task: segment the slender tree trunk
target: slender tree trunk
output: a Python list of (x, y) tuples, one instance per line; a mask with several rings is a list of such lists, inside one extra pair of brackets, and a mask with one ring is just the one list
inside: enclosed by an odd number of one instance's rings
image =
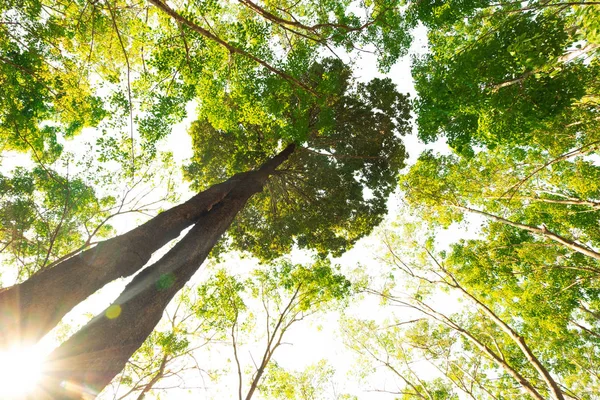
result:
[[(293, 322), (293, 320), (285, 325), (283, 323), (286, 316), (290, 310), (300, 291), (301, 285), (299, 285), (296, 289), (293, 296), (281, 314), (271, 334), (269, 335), (267, 345), (260, 365), (257, 369), (247, 394), (245, 400), (251, 400), (258, 386), (275, 350), (280, 346), (283, 336), (286, 331)], [(276, 335), (278, 338), (276, 342), (275, 341)], [(269, 322), (267, 319), (267, 325)]]
[(293, 151), (296, 146), (292, 144), (257, 170), (244, 174), (222, 200), (201, 215), (189, 233), (160, 260), (137, 275), (127, 286), (115, 302), (48, 356), (43, 380), (34, 398), (80, 399), (86, 393), (93, 397), (103, 389), (124, 367), (128, 359), (142, 344), (158, 323), (169, 302), (192, 276), (251, 196), (261, 191), (268, 177)]
[(490, 308), (461, 286), (454, 276), (449, 273), (444, 268), (444, 270), (451, 278), (454, 283), (452, 286), (459, 290), (466, 296), (476, 303), (479, 308), (517, 345), (530, 364), (539, 374), (542, 379), (546, 384), (550, 393), (555, 400), (564, 400), (565, 398), (561, 389), (546, 367), (540, 362), (526, 342), (524, 338), (520, 335), (498, 316)]
[(443, 314), (436, 311), (421, 301), (417, 300), (419, 306), (412, 305), (411, 303), (407, 303), (399, 302), (417, 309), (458, 332), (466, 339), (479, 349), (511, 376), (529, 393), (531, 397), (537, 400), (546, 400), (538, 391), (533, 384), (516, 370), (504, 357), (501, 353), (499, 355), (483, 343), (470, 332)]

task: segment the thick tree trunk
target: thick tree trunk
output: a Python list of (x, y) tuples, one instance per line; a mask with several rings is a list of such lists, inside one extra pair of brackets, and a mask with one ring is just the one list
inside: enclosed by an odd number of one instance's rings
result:
[(189, 233), (159, 261), (139, 273), (128, 285), (114, 303), (54, 351), (47, 360), (43, 382), (34, 397), (38, 399), (49, 398), (80, 399), (84, 393), (92, 397), (103, 389), (124, 367), (128, 359), (142, 344), (158, 323), (169, 302), (192, 276), (250, 197), (261, 190), (268, 177), (294, 150), (294, 145), (290, 145), (281, 153), (272, 159), (257, 171), (246, 173), (221, 201), (201, 215)]
[(0, 348), (16, 344), (29, 345), (36, 342), (58, 324), (62, 317), (75, 306), (108, 283), (116, 279), (134, 274), (144, 266), (154, 252), (178, 236), (184, 229), (197, 222), (200, 217), (207, 213), (252, 174), (256, 175), (260, 171), (273, 170), (294, 151), (294, 145), (290, 145), (286, 149), (263, 165), (259, 171), (248, 172), (237, 175), (196, 195), (186, 202), (160, 214), (151, 220), (127, 233), (102, 242), (96, 246), (64, 261), (50, 269), (38, 273), (23, 283), (0, 290)]

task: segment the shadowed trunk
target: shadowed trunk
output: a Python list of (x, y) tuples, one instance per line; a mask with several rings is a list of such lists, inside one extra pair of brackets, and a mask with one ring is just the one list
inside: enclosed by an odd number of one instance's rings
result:
[(115, 302), (48, 356), (43, 380), (34, 398), (39, 399), (48, 398), (79, 399), (83, 396), (94, 397), (121, 371), (132, 354), (140, 347), (156, 326), (169, 302), (192, 276), (251, 196), (261, 191), (268, 177), (294, 150), (295, 145), (291, 145), (256, 171), (246, 173), (219, 203), (201, 215), (189, 233), (161, 259), (138, 274), (127, 286)]
[(127, 361), (153, 331), (170, 301), (198, 269), (219, 239), (251, 196), (261, 191), (268, 177), (294, 150), (294, 145), (290, 145), (285, 150), (265, 164), (259, 170), (246, 173), (221, 201), (200, 216), (192, 229), (164, 257), (138, 274), (127, 286), (118, 298), (101, 314), (97, 316), (48, 356), (43, 380), (34, 398), (80, 399), (85, 394), (92, 397), (98, 393), (124, 368)]
[(200, 217), (209, 212), (233, 190), (248, 178), (249, 174), (270, 173), (294, 151), (295, 145), (289, 145), (286, 149), (268, 161), (257, 171), (239, 174), (196, 195), (186, 202), (160, 214), (149, 221), (127, 233), (102, 242), (93, 248), (85, 251), (33, 276), (25, 282), (0, 290), (0, 348), (15, 344), (30, 345), (36, 342), (58, 324), (62, 317), (75, 306), (108, 283), (116, 279), (134, 274), (146, 264), (154, 252), (179, 235), (181, 231), (198, 221)]

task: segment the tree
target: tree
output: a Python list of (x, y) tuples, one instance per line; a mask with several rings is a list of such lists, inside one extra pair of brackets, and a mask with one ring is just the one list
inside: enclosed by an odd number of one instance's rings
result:
[[(6, 322), (6, 326), (12, 326), (14, 330), (3, 332), (2, 342), (7, 344), (21, 341), (25, 343), (33, 343), (55, 326), (70, 309), (110, 281), (134, 273), (145, 264), (153, 252), (177, 236), (186, 227), (195, 221), (202, 212), (219, 202), (231, 189), (239, 177), (214, 187), (194, 197), (187, 202), (164, 213), (128, 233), (100, 243), (93, 248), (66, 259), (53, 267), (33, 276), (21, 284), (6, 288), (0, 293), (3, 310), (1, 314)], [(63, 295), (47, 299), (46, 293), (59, 293)], [(154, 235), (156, 231), (164, 232), (164, 236)], [(71, 288), (70, 281), (79, 283)]]
[[(381, 69), (387, 69), (408, 47), (410, 35), (404, 27), (397, 0), (379, 0), (352, 10), (348, 5), (329, 1), (305, 2), (275, 5), (241, 1), (226, 5), (216, 2), (186, 5), (180, 10), (161, 1), (135, 2), (124, 0), (61, 3), (51, 0), (28, 0), (21, 2), (8, 2), (1, 7), (6, 19), (2, 23), (3, 40), (1, 49), (5, 100), (2, 121), (7, 147), (28, 151), (32, 145), (39, 153), (59, 155), (62, 150), (61, 138), (76, 135), (83, 127), (107, 125), (126, 131), (130, 137), (131, 168), (135, 170), (135, 143), (143, 143), (143, 152), (153, 152), (157, 141), (170, 133), (171, 126), (185, 117), (185, 104), (194, 99), (202, 101), (204, 109), (220, 114), (218, 106), (226, 93), (256, 112), (252, 118), (264, 116), (267, 111), (258, 100), (252, 107), (253, 100), (260, 99), (261, 76), (273, 74), (281, 81), (280, 88), (314, 90), (300, 79), (321, 48), (333, 52), (335, 47), (342, 47), (350, 53), (369, 45), (376, 46)], [(239, 113), (232, 121), (247, 122)]]
[[(67, 311), (110, 281), (139, 272), (154, 252), (192, 227), (166, 256), (141, 271), (113, 304), (51, 354), (42, 396), (79, 397), (85, 390), (95, 394), (117, 374), (158, 323), (165, 308), (209, 254), (231, 248), (251, 253), (268, 262), (297, 247), (315, 250), (320, 258), (340, 254), (380, 223), (406, 155), (398, 136), (408, 130), (409, 103), (386, 78), (358, 84), (341, 60), (323, 58), (324, 52), (374, 46), (384, 71), (405, 50), (410, 38), (405, 28), (421, 22), (430, 27), (431, 54), (414, 62), (419, 99), (415, 100), (421, 136), (429, 141), (444, 136), (462, 157), (423, 155), (402, 182), (409, 205), (422, 211), (433, 229), (461, 221), (468, 212), (489, 218), (480, 240), (457, 243), (449, 254), (435, 254), (429, 246), (420, 255), (433, 263), (424, 276), (396, 260), (419, 287), (408, 300), (394, 295), (388, 287), (379, 294), (387, 301), (415, 309), (430, 320), (407, 335), (419, 346), (429, 334), (440, 340), (424, 352), (445, 377), (425, 383), (410, 367), (411, 351), (402, 354), (403, 396), (450, 397), (461, 391), (472, 396), (516, 396), (518, 384), (533, 398), (578, 396), (577, 375), (594, 388), (594, 363), (584, 358), (597, 352), (597, 298), (594, 284), (598, 270), (598, 167), (586, 157), (598, 150), (598, 45), (595, 3), (501, 2), (413, 2), (405, 5), (393, 0), (360, 3), (364, 16), (349, 2), (202, 2), (179, 4), (163, 2), (26, 0), (2, 5), (4, 39), (0, 39), (1, 81), (7, 82), (0, 121), (3, 148), (29, 153), (35, 165), (30, 172), (16, 171), (5, 179), (3, 232), (16, 258), (26, 254), (36, 262), (18, 260), (32, 277), (0, 292), (0, 323), (11, 328), (2, 333), (1, 342), (34, 342), (58, 323)], [(76, 207), (91, 200), (104, 199), (108, 208), (119, 203), (57, 166), (68, 138), (83, 132), (84, 127), (98, 127), (99, 159), (112, 157), (123, 166), (123, 176), (134, 184), (192, 100), (198, 104), (198, 119), (191, 130), (195, 155), (184, 174), (199, 194), (128, 233), (90, 247), (94, 234), (110, 235), (106, 222), (114, 213), (102, 207)], [(441, 313), (424, 299), (439, 286), (455, 292), (473, 308), (458, 314)], [(278, 341), (273, 334), (247, 393), (248, 399), (257, 391)], [(463, 337), (457, 358), (466, 365), (462, 371), (451, 354), (438, 352), (450, 335)], [(37, 198), (50, 199), (40, 221), (32, 221)], [(165, 360), (141, 391), (148, 391), (165, 372)], [(23, 245), (34, 230), (44, 237), (29, 248)], [(522, 303), (548, 298), (554, 300), (535, 309)], [(224, 308), (233, 294), (212, 300)], [(89, 222), (106, 230), (82, 232)], [(387, 344), (400, 336), (388, 336), (372, 335)], [(406, 349), (386, 346), (382, 355)], [(225, 289), (231, 281), (223, 278), (219, 283)], [(237, 317), (230, 327), (233, 341)], [(386, 368), (397, 368), (386, 358)]]
[(0, 7), (3, 17), (0, 27), (2, 34), (0, 41), (0, 75), (3, 83), (2, 87), (0, 123), (0, 133), (2, 148), (24, 151), (33, 151), (43, 155), (43, 159), (55, 159), (62, 151), (59, 137), (71, 137), (87, 126), (97, 126), (105, 115), (101, 99), (95, 96), (86, 76), (81, 76), (79, 68), (85, 61), (62, 51), (57, 43), (68, 43), (70, 35), (77, 35), (76, 26), (67, 18), (58, 17), (47, 5), (37, 1), (11, 2), (4, 2)]
[[(40, 385), (43, 391), (37, 396), (76, 398), (81, 396), (82, 387), (97, 393), (121, 371), (130, 357), (142, 344), (157, 324), (170, 301), (197, 270), (219, 238), (226, 230), (235, 216), (253, 194), (261, 189), (269, 175), (293, 150), (294, 146), (290, 145), (281, 153), (258, 170), (249, 172), (237, 182), (229, 193), (208, 212), (204, 212), (195, 222), (194, 227), (160, 260), (146, 268), (131, 281), (113, 304), (55, 350), (47, 359), (46, 378)], [(70, 382), (66, 387), (64, 381)]]
[[(433, 386), (442, 398), (450, 398), (458, 390), (473, 398), (497, 398), (518, 396), (515, 383), (532, 398), (592, 398), (597, 388), (597, 378), (593, 372), (595, 360), (588, 356), (597, 346), (597, 341), (584, 339), (577, 333), (580, 329), (570, 322), (579, 318), (578, 303), (594, 293), (582, 294), (581, 288), (568, 287), (563, 280), (550, 286), (548, 281), (532, 275), (523, 276), (510, 273), (530, 259), (516, 260), (503, 254), (491, 243), (482, 240), (477, 243), (489, 246), (486, 252), (479, 248), (467, 256), (464, 251), (466, 244), (455, 245), (451, 255), (433, 252), (431, 245), (408, 247), (403, 236), (388, 234), (384, 238), (387, 250), (384, 260), (397, 272), (390, 274), (382, 287), (368, 290), (394, 305), (406, 307), (418, 312), (380, 325), (373, 322), (354, 322), (359, 328), (348, 328), (350, 345), (365, 357), (377, 360), (394, 372), (403, 383), (399, 387), (410, 398), (435, 398)], [(416, 361), (422, 358), (441, 374), (438, 382), (423, 380), (423, 367)], [(447, 306), (433, 306), (431, 301), (441, 296)], [(476, 266), (473, 259), (491, 259), (489, 264)], [(538, 272), (552, 277), (553, 271)]]
[[(160, 160), (151, 161), (141, 172), (138, 180), (132, 183), (124, 182), (124, 174), (108, 167), (107, 163), (96, 160), (94, 156), (84, 155), (76, 157), (72, 154), (65, 153), (53, 163), (40, 162), (31, 166), (19, 166), (1, 176), (0, 196), (3, 210), (1, 220), (2, 236), (3, 283), (20, 282), (43, 270), (51, 267), (79, 252), (95, 244), (98, 239), (114, 236), (114, 229), (110, 224), (125, 214), (150, 215), (160, 202), (175, 202), (176, 195), (161, 192), (170, 190), (173, 178), (171, 157), (166, 153)], [(147, 188), (151, 185), (165, 186), (159, 190)]]
[[(390, 373), (395, 387), (377, 387), (366, 390), (402, 396), (399, 399), (458, 399), (453, 383), (439, 377), (433, 378), (436, 374), (428, 371), (429, 379), (425, 379), (424, 364), (430, 363), (435, 365), (432, 359), (443, 359), (443, 355), (450, 354), (453, 336), (436, 334), (424, 327), (423, 317), (410, 320), (395, 320), (382, 325), (375, 322), (356, 319), (347, 319), (342, 322), (342, 328), (346, 345), (358, 355), (358, 363), (357, 374), (365, 383), (369, 383), (369, 378), (380, 366)], [(407, 332), (406, 325), (419, 323), (420, 330), (414, 329), (418, 335), (412, 335)]]
[[(596, 45), (592, 36), (576, 22), (578, 12), (568, 3), (547, 4), (543, 2), (534, 2), (524, 9), (517, 3), (462, 2), (451, 10), (445, 6), (435, 6), (429, 9), (427, 4), (417, 5), (417, 15), (435, 26), (430, 32), (431, 53), (415, 60), (413, 67), (416, 88), (421, 98), (415, 103), (420, 137), (426, 141), (432, 141), (441, 136), (446, 137), (450, 146), (462, 155), (473, 155), (473, 146), (494, 146), (500, 144), (526, 145), (533, 143), (544, 148), (565, 152), (595, 141), (595, 131), (598, 91)], [(583, 128), (586, 134), (578, 137), (570, 136)], [(466, 8), (468, 18), (458, 18)]]
[[(318, 104), (326, 110), (327, 99), (340, 93), (340, 87), (323, 85), (315, 101), (314, 94), (297, 89), (309, 89), (315, 82), (302, 83), (303, 75), (313, 59), (314, 40), (308, 40), (312, 46), (304, 46), (301, 35), (284, 46), (291, 51), (287, 60), (275, 57), (275, 51), (268, 40), (258, 40), (253, 52), (262, 52), (260, 58), (243, 49), (232, 61), (224, 50), (231, 49), (231, 41), (242, 41), (246, 36), (245, 29), (231, 31), (236, 35), (227, 38), (227, 46), (223, 47), (223, 38), (206, 34), (191, 17), (179, 18), (177, 14), (162, 7), (155, 20), (149, 19), (149, 13), (156, 11), (153, 7), (145, 8), (144, 24), (140, 22), (139, 5), (107, 4), (76, 4), (53, 7), (37, 4), (33, 12), (22, 17), (27, 21), (35, 21), (43, 10), (74, 31), (75, 41), (68, 43), (68, 51), (60, 56), (90, 53), (84, 67), (96, 66), (102, 78), (116, 85), (104, 104), (114, 108), (109, 126), (120, 129), (127, 125), (131, 133), (131, 173), (135, 175), (134, 125), (138, 125), (142, 150), (154, 154), (156, 141), (168, 134), (170, 124), (183, 118), (182, 106), (195, 96), (202, 102), (201, 116), (206, 116), (213, 127), (230, 130), (235, 126), (252, 121), (256, 124), (266, 121), (287, 121), (273, 96), (263, 96), (266, 101), (254, 101), (266, 93), (294, 93), (304, 100)], [(12, 321), (18, 315), (17, 333), (5, 332), (3, 342), (15, 341), (32, 342), (52, 328), (68, 310), (111, 280), (134, 273), (145, 264), (153, 252), (174, 238), (202, 214), (225, 197), (236, 179), (210, 189), (183, 205), (122, 236), (99, 244), (94, 248), (70, 258), (18, 285), (1, 291), (2, 317)], [(381, 21), (378, 17), (364, 24), (340, 7), (335, 15), (342, 20), (337, 28), (365, 41), (375, 38), (395, 47), (398, 43), (386, 39), (397, 30), (387, 30), (381, 35), (381, 24), (388, 26), (388, 17)], [(197, 10), (210, 20), (222, 22), (222, 27), (213, 26), (218, 31), (230, 32), (230, 15), (268, 38), (270, 24), (255, 24), (255, 20), (243, 13), (249, 9), (247, 4), (231, 10), (218, 7)], [(281, 150), (280, 141), (301, 143), (309, 129), (290, 132), (290, 121), (284, 124), (288, 130), (275, 130), (267, 157), (257, 160), (262, 161)], [(117, 54), (105, 46), (98, 52), (94, 51), (98, 33), (106, 34), (106, 43), (120, 50)], [(181, 41), (175, 50), (159, 45), (174, 32)], [(35, 43), (48, 42), (52, 48), (66, 48), (57, 45), (52, 38), (39, 33), (31, 36)], [(398, 97), (390, 104), (397, 108), (384, 111), (407, 113), (404, 98)], [(391, 4), (375, 11), (375, 15), (392, 15), (395, 11)], [(395, 147), (394, 169), (400, 168), (403, 150)], [(62, 19), (78, 13), (77, 26), (73, 27)], [(383, 213), (382, 200), (376, 205), (366, 212)], [(221, 102), (226, 95), (236, 102), (224, 109)], [(126, 75), (115, 76), (114, 71), (125, 65)], [(132, 99), (139, 95), (140, 109), (135, 111)], [(64, 291), (69, 282), (79, 282), (74, 290)], [(55, 299), (47, 300), (45, 293), (62, 293)], [(319, 18), (320, 10), (314, 9), (309, 19)], [(114, 69), (98, 68), (109, 60)], [(85, 25), (84, 20), (92, 25), (78, 31), (79, 22)], [(130, 119), (126, 125), (118, 121), (128, 114)], [(282, 66), (268, 68), (267, 62), (276, 62)], [(366, 230), (376, 222), (376, 218), (365, 226)], [(328, 82), (317, 73), (318, 82)], [(397, 128), (393, 123), (385, 134)], [(350, 243), (364, 233), (350, 237)], [(139, 74), (133, 74), (134, 68), (140, 68)], [(196, 81), (201, 89), (189, 83)], [(255, 30), (260, 25), (266, 30)], [(363, 28), (368, 34), (362, 37)], [(132, 117), (139, 110), (141, 115)], [(171, 21), (166, 15), (177, 19)], [(146, 61), (147, 51), (151, 57)]]
[[(388, 246), (393, 266), (417, 281), (404, 296), (387, 287), (377, 291), (391, 302), (418, 310), (429, 319), (408, 329), (385, 330), (404, 339), (419, 338), (412, 351), (428, 355), (449, 384), (472, 398), (497, 398), (519, 396), (514, 391), (515, 381), (533, 398), (587, 398), (596, 394), (597, 378), (593, 373), (595, 361), (588, 356), (597, 351), (596, 320), (588, 313), (597, 296), (595, 286), (598, 271), (597, 188), (597, 166), (588, 156), (597, 154), (597, 40), (582, 21), (591, 5), (533, 2), (524, 7), (521, 3), (466, 2), (450, 8), (446, 5), (415, 5), (412, 11), (430, 27), (431, 54), (415, 61), (413, 69), (420, 98), (416, 103), (420, 136), (427, 141), (445, 137), (457, 155), (443, 155), (425, 152), (400, 182), (409, 206), (431, 230), (419, 258), (395, 244)], [(476, 230), (480, 237), (452, 244), (447, 252), (436, 253), (433, 249), (437, 234), (450, 226)], [(455, 313), (432, 305), (436, 287), (445, 287), (462, 300), (464, 305)], [(464, 338), (459, 347), (446, 352), (435, 350), (453, 335)]]
[(268, 183), (265, 191), (254, 197), (235, 222), (230, 233), (233, 248), (250, 252), (262, 259), (268, 260), (290, 251), (293, 244), (303, 248), (311, 248), (323, 253), (339, 254), (380, 222), (387, 198), (396, 184), (396, 174), (404, 165), (405, 149), (394, 133), (402, 135), (408, 130), (409, 109), (407, 105), (408, 97), (398, 93), (389, 79), (375, 79), (367, 84), (359, 83), (352, 89), (348, 68), (336, 60), (328, 59), (311, 67), (307, 74), (306, 80), (319, 83), (318, 87), (334, 87), (347, 93), (330, 100), (328, 106), (294, 94), (284, 93), (272, 95), (272, 101), (292, 106), (286, 112), (285, 126), (242, 124), (229, 131), (218, 130), (203, 121), (198, 121), (191, 130), (195, 151), (191, 164), (186, 167), (186, 175), (194, 188), (202, 189), (226, 176), (255, 167), (257, 159), (262, 159), (274, 149), (282, 136), (300, 137), (303, 142), (290, 157), (285, 168), (279, 169)]
[[(219, 270), (214, 279), (199, 287), (198, 315), (213, 321), (212, 326), (230, 338), (238, 385), (237, 398), (249, 400), (257, 393), (264, 390), (262, 382), (272, 379), (271, 368), (276, 350), (284, 344), (284, 338), (294, 325), (316, 314), (338, 306), (344, 302), (351, 293), (350, 282), (326, 261), (317, 261), (311, 265), (294, 264), (286, 260), (280, 260), (274, 266), (254, 271), (251, 278), (242, 281)], [(256, 359), (250, 354), (253, 364), (251, 368), (245, 368), (241, 351), (241, 339), (250, 332), (259, 335), (259, 353)], [(249, 305), (252, 298), (259, 310), (254, 311)], [(249, 375), (244, 385), (244, 375)], [(254, 317), (248, 319), (248, 312)], [(251, 374), (245, 372), (251, 369)]]
[[(21, 300), (28, 293), (39, 293), (43, 285), (55, 285), (58, 291), (64, 290), (64, 280), (73, 279), (74, 273), (84, 274), (86, 278), (79, 287), (53, 302), (39, 297), (33, 301), (34, 305), (25, 303), (29, 310), (39, 311), (39, 306), (53, 311), (45, 314), (49, 322), (41, 327), (38, 322), (35, 326), (35, 334), (39, 335), (55, 324), (68, 309), (65, 303), (73, 305), (107, 282), (123, 274), (123, 262), (129, 253), (132, 257), (126, 273), (133, 273), (145, 263), (155, 249), (176, 235), (189, 224), (195, 223), (194, 228), (162, 259), (134, 278), (113, 306), (122, 312), (112, 319), (104, 314), (97, 317), (54, 352), (49, 360), (58, 383), (68, 376), (73, 380), (82, 379), (80, 387), (88, 384), (100, 390), (120, 371), (129, 357), (143, 342), (158, 322), (166, 305), (197, 269), (248, 199), (255, 193), (261, 191), (268, 178), (294, 151), (297, 145), (291, 144), (276, 156), (270, 159), (258, 170), (238, 174), (224, 183), (211, 187), (184, 204), (161, 214), (135, 230), (109, 241), (105, 245), (81, 255), (95, 261), (100, 268), (92, 273), (72, 259), (32, 278), (18, 287), (6, 290), (1, 294), (7, 297), (12, 293), (19, 293)], [(314, 171), (316, 176), (334, 176), (338, 168), (346, 168), (340, 179), (344, 186), (333, 188), (334, 197), (322, 192), (321, 203), (328, 212), (334, 212), (331, 219), (320, 222), (325, 236), (328, 232), (325, 227), (345, 223), (344, 219), (356, 219), (357, 234), (348, 235), (344, 230), (352, 228), (350, 224), (335, 229), (336, 234), (333, 238), (342, 247), (350, 245), (374, 226), (385, 209), (384, 201), (393, 186), (395, 171), (401, 166), (404, 150), (401, 146), (385, 148), (396, 132), (406, 126), (403, 119), (407, 113), (404, 96), (377, 89), (393, 87), (385, 81), (376, 81), (356, 92), (348, 88), (348, 94), (339, 97), (346, 102), (352, 102), (361, 110), (356, 119), (334, 114), (328, 129), (351, 129), (357, 141), (356, 147), (347, 144), (346, 152), (360, 152), (360, 134), (372, 138), (372, 131), (379, 132), (374, 141), (367, 141), (366, 152), (374, 152), (372, 161), (358, 163), (354, 157), (348, 157), (348, 161), (321, 163), (323, 169)], [(328, 202), (339, 202), (344, 189), (355, 197), (347, 205), (351, 210), (341, 218), (334, 218), (339, 211), (339, 206), (327, 206)], [(364, 198), (357, 174), (370, 180), (375, 188), (378, 179), (381, 184), (371, 198)], [(310, 190), (321, 192), (328, 188), (326, 181)], [(120, 336), (123, 341), (117, 350), (113, 346)], [(114, 246), (115, 252), (107, 253), (108, 246)], [(71, 371), (78, 371), (80, 378), (71, 375)], [(319, 138), (319, 132), (311, 132), (313, 138)], [(22, 312), (23, 321), (27, 323), (26, 312)], [(322, 218), (328, 214), (316, 210)], [(158, 228), (164, 235), (155, 235)], [(61, 307), (58, 311), (54, 308), (58, 302)], [(45, 390), (54, 390), (49, 383)], [(318, 155), (325, 160), (329, 155)], [(306, 229), (302, 224), (298, 224), (299, 229)], [(372, 110), (377, 104), (380, 111)], [(319, 127), (325, 132), (327, 125)], [(352, 193), (360, 189), (359, 196)], [(362, 125), (371, 121), (369, 126)]]

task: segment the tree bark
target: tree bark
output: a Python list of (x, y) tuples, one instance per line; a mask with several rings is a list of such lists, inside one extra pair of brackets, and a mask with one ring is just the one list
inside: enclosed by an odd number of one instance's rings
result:
[(58, 324), (62, 317), (75, 306), (108, 283), (116, 279), (134, 274), (146, 264), (154, 252), (178, 236), (186, 228), (195, 223), (222, 201), (236, 188), (253, 176), (267, 176), (294, 151), (295, 147), (292, 143), (280, 153), (269, 160), (258, 170), (239, 174), (196, 195), (186, 202), (160, 214), (149, 221), (127, 233), (99, 243), (93, 248), (85, 251), (33, 276), (25, 282), (0, 290), (0, 348), (15, 345), (27, 346), (36, 342)]
[(50, 354), (45, 365), (44, 378), (34, 398), (80, 399), (85, 394), (92, 397), (99, 393), (124, 367), (128, 359), (142, 344), (158, 323), (164, 310), (175, 295), (193, 275), (250, 197), (261, 191), (267, 179), (279, 164), (286, 160), (296, 147), (292, 144), (257, 170), (245, 174), (220, 202), (201, 215), (189, 233), (160, 260), (137, 275), (127, 286), (114, 303)]

